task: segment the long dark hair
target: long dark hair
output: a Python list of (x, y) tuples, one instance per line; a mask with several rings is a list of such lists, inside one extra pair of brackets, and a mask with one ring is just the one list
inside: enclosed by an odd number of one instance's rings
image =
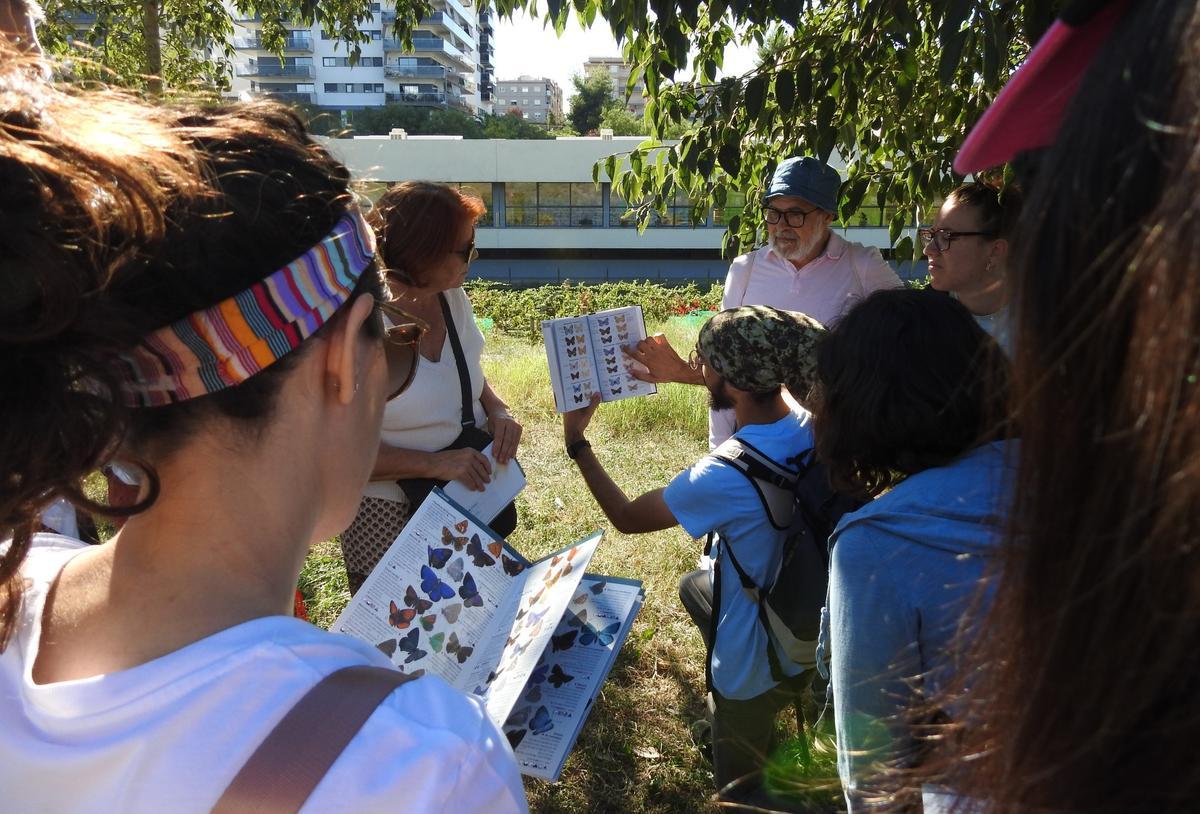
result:
[(1003, 422), (998, 421), (1007, 394), (1005, 364), (994, 343), (961, 303), (937, 292), (899, 289), (876, 292), (850, 310), (819, 345), (817, 363), (819, 386), (814, 424), (817, 455), (827, 467), (835, 487), (863, 497), (873, 497), (907, 475), (948, 463), (972, 448), (1003, 433)]
[(1146, 0), (1130, 4), (1111, 41), (1099, 52), (1043, 164), (1017, 235), (1013, 275), (1017, 318), (1014, 403), (1023, 431), (1011, 538), (1005, 548), (994, 603), (980, 634), (971, 696), (979, 699), (959, 746), (943, 778), (993, 811), (1174, 811), (1194, 808), (1200, 796), (1195, 744), (1200, 743), (1200, 698), (1193, 684), (1200, 672), (1200, 208), (1200, 16), (1194, 1)]
[[(289, 356), (237, 387), (169, 407), (129, 411), (120, 405), (115, 355), (152, 330), (235, 294), (298, 256), (327, 233), (350, 201), (348, 172), (309, 139), (298, 117), (277, 104), (239, 105), (200, 110), (154, 107), (111, 91), (76, 92), (46, 83), (42, 64), (17, 55), (0, 42), (0, 291), (0, 373), (4, 420), (0, 425), (0, 534), (13, 538), (0, 560), (0, 650), (8, 640), (21, 593), (20, 568), (39, 511), (56, 497), (101, 512), (83, 493), (81, 480), (123, 446), (162, 456), (205, 416), (223, 415), (252, 430), (267, 416), (290, 361)], [(359, 290), (380, 292), (379, 275), (364, 273)]]

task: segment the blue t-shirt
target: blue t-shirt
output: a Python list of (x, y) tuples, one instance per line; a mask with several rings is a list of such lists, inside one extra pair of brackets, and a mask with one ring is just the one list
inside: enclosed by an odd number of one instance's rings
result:
[[(672, 480), (664, 492), (664, 499), (675, 518), (690, 535), (698, 538), (716, 530), (719, 546), (731, 546), (741, 566), (756, 584), (764, 587), (775, 574), (786, 533), (772, 527), (757, 492), (747, 478), (731, 466), (707, 456)], [(717, 693), (732, 700), (750, 700), (775, 687), (767, 658), (767, 636), (757, 616), (757, 606), (742, 589), (737, 573), (726, 555), (717, 558), (722, 582), (717, 636), (712, 657), (712, 680)], [(813, 445), (808, 415), (790, 414), (777, 422), (747, 426), (737, 431), (734, 436), (781, 464)], [(803, 668), (785, 662), (784, 669), (789, 675), (798, 674)]]

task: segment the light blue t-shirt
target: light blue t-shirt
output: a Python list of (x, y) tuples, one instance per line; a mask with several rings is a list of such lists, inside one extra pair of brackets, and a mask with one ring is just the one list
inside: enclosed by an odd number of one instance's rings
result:
[[(785, 532), (777, 531), (770, 523), (755, 488), (745, 476), (731, 466), (706, 456), (691, 468), (677, 475), (666, 488), (664, 498), (674, 517), (691, 536), (700, 538), (716, 530), (719, 546), (731, 546), (741, 566), (758, 587), (766, 586), (777, 570)], [(712, 660), (712, 681), (717, 692), (731, 700), (749, 700), (775, 687), (767, 658), (767, 636), (757, 616), (757, 606), (743, 590), (737, 573), (726, 555), (718, 557), (722, 583), (717, 634)], [(791, 414), (772, 424), (749, 425), (737, 431), (734, 436), (781, 464), (813, 445), (808, 415)], [(802, 671), (801, 666), (784, 663), (784, 670), (791, 676)]]

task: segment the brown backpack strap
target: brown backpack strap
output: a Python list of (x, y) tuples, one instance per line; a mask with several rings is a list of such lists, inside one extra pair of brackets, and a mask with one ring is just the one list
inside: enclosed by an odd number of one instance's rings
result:
[(323, 678), (301, 698), (267, 736), (237, 774), (213, 809), (213, 814), (291, 814), (299, 810), (338, 757), (376, 709), (397, 688), (415, 677), (389, 668), (360, 665), (339, 670)]

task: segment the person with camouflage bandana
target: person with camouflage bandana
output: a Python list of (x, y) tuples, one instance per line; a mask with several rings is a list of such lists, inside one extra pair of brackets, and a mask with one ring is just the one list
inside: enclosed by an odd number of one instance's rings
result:
[[(713, 408), (733, 410), (739, 428), (734, 437), (743, 445), (752, 446), (781, 467), (795, 472), (788, 460), (813, 447), (808, 415), (794, 413), (782, 396), (781, 384), (803, 402), (816, 380), (816, 344), (825, 331), (819, 322), (805, 315), (763, 306), (743, 306), (718, 313), (701, 330), (689, 363), (708, 390)], [(613, 525), (623, 533), (644, 533), (681, 525), (694, 538), (715, 534), (715, 552), (736, 548), (737, 560), (756, 584), (767, 585), (778, 566), (785, 534), (772, 525), (754, 484), (730, 465), (708, 454), (665, 486), (632, 499), (609, 477), (584, 435), (599, 402), (598, 396), (589, 406), (563, 415), (567, 455), (575, 460), (592, 495)], [(761, 800), (759, 773), (772, 744), (776, 713), (790, 703), (793, 696), (773, 679), (766, 655), (767, 637), (757, 617), (757, 606), (743, 590), (722, 590), (713, 641), (713, 583), (709, 569), (689, 573), (680, 581), (680, 599), (704, 638), (711, 662), (712, 692), (710, 697), (715, 781), (731, 801)], [(738, 576), (728, 558), (714, 552), (724, 586), (738, 586)], [(783, 664), (784, 672), (791, 677), (804, 671), (798, 664)]]

